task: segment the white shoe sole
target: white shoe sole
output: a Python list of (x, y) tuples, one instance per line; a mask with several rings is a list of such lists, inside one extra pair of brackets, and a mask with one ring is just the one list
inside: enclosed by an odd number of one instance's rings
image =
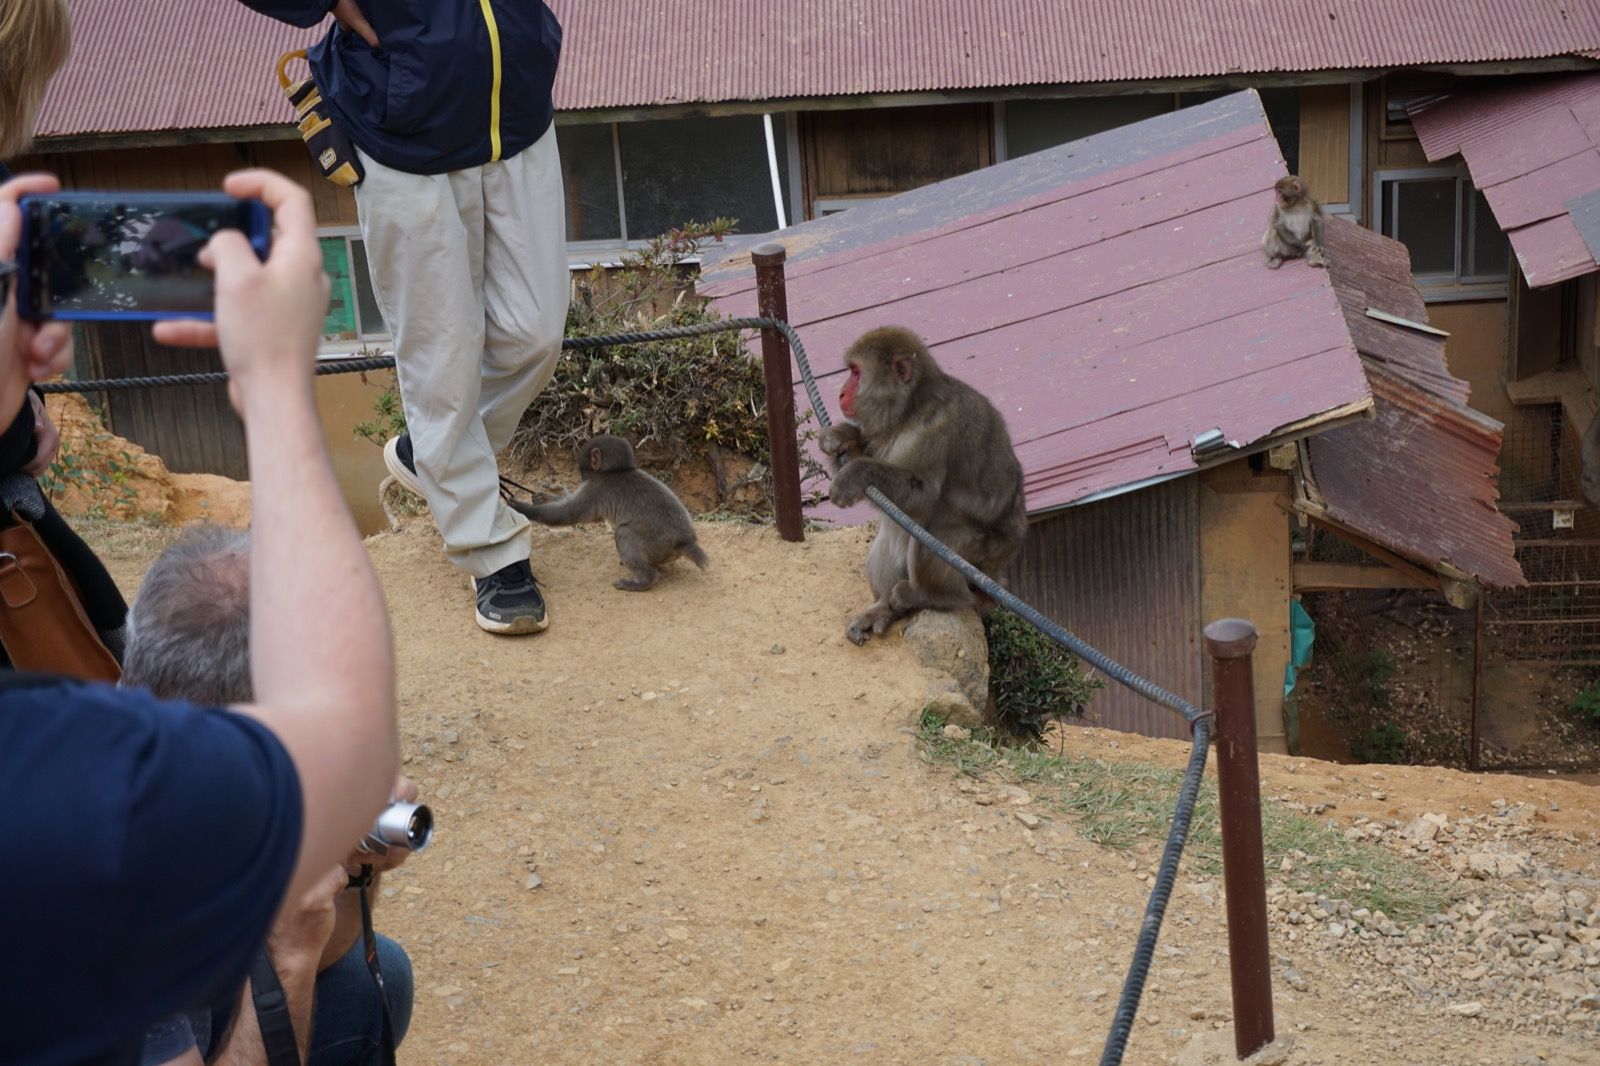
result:
[(409, 491), (421, 498), (426, 499), (421, 483), (416, 474), (409, 470), (401, 460), (397, 452), (398, 436), (389, 439), (384, 445), (383, 455), (386, 468), (398, 483)]
[(487, 632), (499, 635), (523, 635), (547, 630), (549, 623), (548, 613), (542, 618), (536, 621), (530, 618), (524, 618), (514, 622), (498, 622), (485, 616), (476, 607), (476, 580), (469, 575), (467, 583), (475, 598), (475, 621), (480, 628)]

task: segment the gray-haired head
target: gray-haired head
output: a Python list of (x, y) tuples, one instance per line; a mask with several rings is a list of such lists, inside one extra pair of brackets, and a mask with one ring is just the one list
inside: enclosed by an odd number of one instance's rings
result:
[(249, 636), (249, 534), (213, 525), (200, 525), (187, 531), (161, 554), (147, 573), (130, 611), (122, 685), (146, 688), (159, 697), (215, 706), (252, 701)]

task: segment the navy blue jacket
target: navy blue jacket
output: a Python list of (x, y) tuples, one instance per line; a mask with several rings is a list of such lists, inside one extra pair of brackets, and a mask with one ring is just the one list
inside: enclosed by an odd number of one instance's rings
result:
[[(331, 117), (364, 152), (384, 165), (412, 173), (439, 174), (514, 156), (542, 136), (553, 121), (552, 88), (559, 59), (562, 31), (552, 11), (540, 0), (357, 0), (381, 44), (376, 50), (337, 24), (309, 52), (311, 67)], [(299, 27), (315, 26), (332, 10), (332, 0), (240, 0), (251, 9)]]

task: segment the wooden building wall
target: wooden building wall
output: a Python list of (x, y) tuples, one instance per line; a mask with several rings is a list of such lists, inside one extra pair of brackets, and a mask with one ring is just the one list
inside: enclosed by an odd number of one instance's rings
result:
[(1324, 203), (1348, 203), (1350, 198), (1351, 104), (1351, 87), (1345, 84), (1303, 87), (1300, 94), (1299, 173), (1307, 182), (1317, 198)]
[(1283, 685), (1290, 654), (1289, 612), (1292, 589), (1292, 559), (1290, 520), (1286, 511), (1290, 489), (1288, 475), (1279, 471), (1253, 474), (1247, 461), (1238, 461), (1200, 473), (1197, 479), (1201, 573), (1200, 615), (1204, 623), (1231, 616), (1254, 622), (1260, 638), (1252, 660), (1259, 750), (1287, 754)]
[[(356, 225), (354, 194), (319, 177), (301, 141), (279, 141), (43, 153), (17, 161), (16, 170), (41, 169), (58, 174), (64, 187), (79, 190), (109, 189), (218, 191), (226, 174), (243, 167), (264, 166), (284, 172), (312, 190), (320, 225)], [(243, 480), (247, 475), (243, 426), (228, 402), (225, 385), (111, 392), (90, 399), (101, 405), (110, 430), (158, 455), (175, 472), (214, 473)], [(220, 359), (214, 351), (174, 349), (153, 342), (147, 323), (91, 323), (78, 328), (82, 371), (92, 377), (129, 377), (221, 370)], [(345, 465), (372, 474), (372, 464), (358, 455), (347, 457)], [(348, 388), (330, 386), (325, 378), (318, 383), (319, 403), (324, 393), (344, 395)], [(329, 440), (337, 462), (346, 442), (330, 429)], [(364, 487), (352, 502), (374, 495)], [(371, 445), (359, 441), (361, 447), (376, 452)]]
[(288, 140), (186, 145), (162, 147), (107, 148), (69, 152), (43, 152), (18, 160), (13, 169), (18, 171), (40, 169), (58, 174), (64, 187), (77, 190), (124, 189), (220, 191), (223, 178), (234, 170), (262, 165), (286, 174), (311, 190), (320, 225), (356, 225), (357, 219), (354, 193), (319, 177), (301, 140)]
[(887, 196), (956, 176), (990, 165), (994, 158), (993, 107), (988, 103), (811, 112), (802, 114), (800, 130), (803, 160), (803, 188), (808, 218), (817, 199)]

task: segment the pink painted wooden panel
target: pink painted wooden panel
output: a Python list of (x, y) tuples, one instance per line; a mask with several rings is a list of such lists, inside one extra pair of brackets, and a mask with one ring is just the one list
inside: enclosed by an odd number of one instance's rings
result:
[(1568, 215), (1563, 214), (1508, 233), (1519, 263), (1531, 285), (1546, 286), (1594, 271), (1596, 264), (1576, 225)]
[(1484, 193), (1497, 221), (1504, 230), (1511, 230), (1565, 213), (1568, 201), (1600, 187), (1600, 153), (1592, 144), (1575, 154), (1485, 189)]

